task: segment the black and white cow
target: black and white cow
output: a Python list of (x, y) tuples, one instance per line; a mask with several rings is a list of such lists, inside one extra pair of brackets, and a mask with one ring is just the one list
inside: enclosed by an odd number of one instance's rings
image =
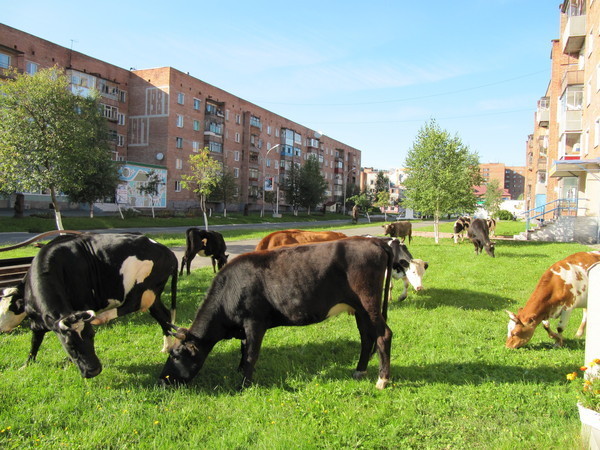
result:
[(464, 238), (468, 231), (468, 229), (471, 223), (471, 218), (466, 216), (460, 216), (455, 222), (453, 228), (453, 235), (454, 243), (458, 243), (458, 239), (460, 238), (462, 243), (463, 240), (464, 242)]
[(192, 261), (197, 254), (201, 256), (211, 257), (213, 272), (216, 272), (215, 264), (220, 269), (226, 264), (229, 256), (225, 253), (227, 248), (223, 237), (219, 232), (202, 230), (198, 228), (190, 228), (186, 230), (186, 249), (181, 263), (180, 276), (183, 274), (184, 266), (186, 267), (188, 276), (190, 273), (190, 266)]
[(489, 231), (487, 221), (483, 219), (474, 219), (471, 224), (468, 230), (468, 236), (471, 241), (474, 245), (475, 249), (475, 253), (478, 254), (484, 249), (491, 257), (495, 257), (494, 250), (494, 244), (489, 239)]
[(0, 332), (4, 333), (12, 331), (15, 328), (24, 320), (26, 316), (24, 308), (24, 283), (20, 282), (17, 286), (5, 288), (0, 296)]
[[(94, 325), (104, 324), (113, 319), (137, 311), (149, 311), (162, 327), (165, 338), (164, 351), (168, 350), (166, 338), (170, 330), (170, 323), (174, 321), (176, 303), (177, 259), (170, 249), (142, 235), (126, 234), (83, 234), (76, 236), (65, 236), (57, 237), (42, 248), (34, 259), (24, 282), (24, 313), (30, 318), (33, 335), (28, 362), (34, 361), (46, 333), (50, 331), (55, 332), (70, 358), (78, 367), (83, 377), (90, 378), (100, 374), (102, 367), (94, 348)], [(170, 276), (171, 278), (171, 314), (160, 300), (160, 296)]]
[(177, 336), (180, 341), (174, 345), (160, 376), (162, 384), (177, 384), (189, 382), (198, 373), (215, 344), (224, 339), (237, 338), (241, 340), (242, 357), (238, 369), (243, 372), (243, 385), (250, 384), (262, 341), (267, 330), (279, 326), (297, 326), (313, 324), (345, 311), (354, 313), (361, 338), (361, 353), (354, 376), (359, 379), (365, 374), (370, 357), (376, 347), (379, 357), (379, 377), (376, 387), (382, 390), (388, 382), (390, 374), (390, 354), (392, 333), (386, 323), (388, 292), (392, 270), (403, 272), (407, 262), (394, 262), (392, 247), (382, 240), (362, 237), (352, 237), (347, 239), (285, 247), (242, 254), (227, 264), (215, 277), (190, 329), (178, 329)]

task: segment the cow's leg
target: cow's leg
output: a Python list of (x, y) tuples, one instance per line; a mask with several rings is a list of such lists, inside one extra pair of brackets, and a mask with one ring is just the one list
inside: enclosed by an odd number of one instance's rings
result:
[(179, 276), (182, 276), (183, 274), (184, 267), (186, 263), (187, 259), (187, 255), (185, 253), (182, 258), (180, 272), (179, 271)]
[(39, 349), (48, 330), (32, 330), (31, 348), (26, 362), (23, 367), (25, 367), (31, 363), (31, 362), (35, 362)]
[(361, 350), (358, 363), (355, 371), (352, 378), (359, 379), (366, 375), (368, 363), (374, 351), (376, 335), (370, 320), (364, 313), (359, 313), (358, 310), (355, 314), (355, 318), (361, 339)]
[(389, 382), (390, 376), (391, 353), (392, 331), (387, 325), (383, 317), (379, 316), (377, 319), (376, 324), (377, 338), (376, 345), (379, 358), (379, 377), (375, 387), (378, 389), (384, 389)]
[(266, 330), (264, 326), (254, 321), (247, 320), (244, 324), (244, 331), (246, 336), (245, 351), (244, 355), (244, 348), (242, 349), (243, 359), (241, 362), (243, 376), (242, 387), (247, 387), (252, 384), (252, 379), (255, 365), (257, 361), (262, 343)]
[(240, 340), (241, 346), (241, 357), (240, 362), (238, 366), (238, 372), (242, 372), (244, 367), (244, 364), (247, 359), (247, 349), (246, 340), (245, 338)]
[(211, 256), (211, 260), (213, 269), (213, 273), (216, 273), (216, 261), (214, 256)]
[(545, 320), (546, 321), (542, 321), (542, 324), (548, 334), (551, 338), (555, 340), (555, 347), (562, 347), (563, 343), (563, 337), (562, 337), (560, 329), (556, 331), (559, 333), (555, 333), (551, 330), (550, 326), (549, 321)]
[(399, 296), (398, 301), (400, 302), (406, 299), (408, 294), (408, 289), (409, 283), (406, 277), (402, 277), (403, 285), (404, 285), (402, 294)]
[(172, 318), (171, 313), (162, 302), (159, 296), (150, 307), (149, 310), (150, 314), (158, 323), (161, 327), (163, 332), (163, 347), (160, 351), (164, 353), (168, 353), (173, 346), (174, 342), (174, 338), (170, 334), (171, 327), (170, 325)]
[(581, 323), (575, 335), (576, 337), (580, 337), (584, 334), (587, 322), (587, 309), (583, 308), (583, 314)]

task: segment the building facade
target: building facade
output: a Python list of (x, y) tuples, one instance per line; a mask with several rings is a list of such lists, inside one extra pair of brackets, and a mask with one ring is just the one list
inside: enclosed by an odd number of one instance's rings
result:
[(489, 163), (485, 164), (480, 164), (480, 172), (486, 184), (493, 180), (498, 180), (500, 190), (507, 190), (512, 200), (516, 200), (523, 196), (524, 192), (526, 167), (522, 166), (507, 166), (501, 163)]
[[(109, 123), (113, 160), (142, 168), (154, 168), (164, 174), (163, 207), (172, 210), (186, 210), (199, 204), (193, 192), (182, 187), (183, 175), (190, 174), (189, 157), (203, 148), (208, 148), (212, 156), (233, 173), (237, 183), (237, 191), (231, 208), (261, 209), (262, 205), (262, 188), (279, 189), (293, 164), (300, 165), (309, 158), (316, 158), (321, 166), (321, 172), (328, 184), (327, 195), (329, 203), (342, 204), (346, 183), (357, 184), (361, 165), (361, 151), (267, 110), (171, 67), (137, 70), (126, 70), (7, 26), (0, 23), (0, 69), (14, 67), (22, 73), (35, 73), (38, 69), (56, 66), (66, 69), (74, 94), (84, 95), (91, 89), (99, 90), (103, 112)], [(134, 191), (125, 201), (130, 205), (145, 206)], [(285, 209), (284, 195), (279, 195), (280, 208)]]
[(528, 138), (526, 146), (527, 167), (525, 193), (526, 209), (552, 211), (559, 203), (573, 205), (573, 215), (598, 218), (600, 211), (600, 6), (597, 0), (564, 0), (560, 6), (559, 37), (551, 42), (551, 78), (545, 93), (538, 102), (534, 120), (533, 132)]

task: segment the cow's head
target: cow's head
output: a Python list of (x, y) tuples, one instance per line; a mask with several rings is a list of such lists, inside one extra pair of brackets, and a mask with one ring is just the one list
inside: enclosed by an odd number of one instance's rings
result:
[(510, 319), (508, 323), (508, 333), (506, 343), (506, 348), (519, 348), (526, 344), (532, 337), (536, 328), (537, 324), (533, 318), (526, 320), (522, 320), (519, 316), (520, 310), (517, 315), (509, 311), (505, 311), (508, 313)]
[(92, 378), (98, 375), (102, 370), (102, 366), (95, 352), (94, 345), (94, 338), (95, 332), (90, 322), (95, 319), (95, 312), (91, 311), (79, 311), (63, 317), (56, 321), (54, 330), (64, 348), (69, 355), (70, 359), (76, 364), (84, 378)]
[(495, 244), (491, 242), (484, 244), (484, 248), (487, 254), (492, 257), (495, 257), (494, 251), (495, 249)]
[(203, 365), (206, 358), (212, 347), (202, 343), (201, 344), (200, 339), (184, 328), (177, 328), (177, 332), (171, 335), (176, 336), (177, 341), (170, 350), (168, 359), (159, 377), (159, 381), (163, 386), (184, 384), (192, 380), (197, 374)]
[(409, 267), (406, 272), (406, 276), (409, 282), (417, 292), (423, 290), (422, 280), (426, 269), (428, 268), (428, 262), (424, 261), (420, 259), (411, 259)]
[(383, 224), (382, 227), (384, 231), (384, 235), (392, 234), (391, 233), (393, 229), (393, 228), (392, 224)]
[(223, 255), (217, 258), (217, 266), (219, 270), (228, 262), (228, 259), (229, 255), (227, 254), (223, 254)]
[(388, 245), (391, 247), (393, 255), (392, 270), (392, 278), (399, 279), (405, 277), (408, 270), (410, 266), (410, 261), (413, 259), (411, 254), (406, 245), (401, 243), (399, 239), (395, 238), (382, 238), (387, 241)]
[(0, 297), (0, 332), (10, 332), (22, 322), (26, 316), (24, 305), (24, 283), (21, 283), (15, 287), (13, 287), (4, 289)]

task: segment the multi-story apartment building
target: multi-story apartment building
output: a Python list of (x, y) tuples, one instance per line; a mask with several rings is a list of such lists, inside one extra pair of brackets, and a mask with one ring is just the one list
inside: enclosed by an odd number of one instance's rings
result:
[[(238, 208), (260, 209), (262, 205), (262, 188), (278, 190), (293, 164), (301, 164), (308, 158), (315, 158), (321, 163), (322, 173), (329, 185), (327, 193), (330, 202), (342, 203), (346, 183), (357, 184), (361, 162), (361, 151), (267, 110), (171, 67), (137, 70), (126, 70), (49, 42), (0, 23), (0, 68), (16, 67), (19, 71), (32, 73), (41, 68), (56, 66), (64, 68), (71, 81), (73, 92), (82, 96), (93, 87), (100, 92), (104, 113), (110, 124), (114, 160), (123, 162), (122, 183), (116, 194), (117, 201), (136, 207), (150, 206), (147, 200), (136, 189), (146, 178), (146, 174), (152, 169), (162, 177), (163, 184), (154, 205), (170, 209), (186, 209), (198, 204), (193, 192), (182, 188), (183, 174), (190, 174), (189, 157), (202, 148), (208, 147), (212, 156), (233, 172), (238, 184), (235, 202)], [(284, 195), (280, 195), (281, 208), (285, 207)]]
[(566, 0), (561, 3), (559, 39), (552, 41), (551, 58), (551, 78), (544, 96), (539, 100), (534, 122), (534, 130), (527, 140), (526, 153), (527, 169), (525, 193), (526, 207), (542, 209), (546, 204), (546, 211), (553, 209), (559, 200), (568, 200), (576, 216), (599, 217), (600, 210), (600, 3), (593, 0)]
[(524, 192), (524, 185), (526, 168), (519, 166), (507, 166), (502, 163), (488, 163), (486, 164), (480, 164), (480, 172), (486, 184), (493, 180), (497, 180), (499, 184), (499, 188), (503, 190), (506, 189), (510, 195), (510, 199), (517, 200)]

